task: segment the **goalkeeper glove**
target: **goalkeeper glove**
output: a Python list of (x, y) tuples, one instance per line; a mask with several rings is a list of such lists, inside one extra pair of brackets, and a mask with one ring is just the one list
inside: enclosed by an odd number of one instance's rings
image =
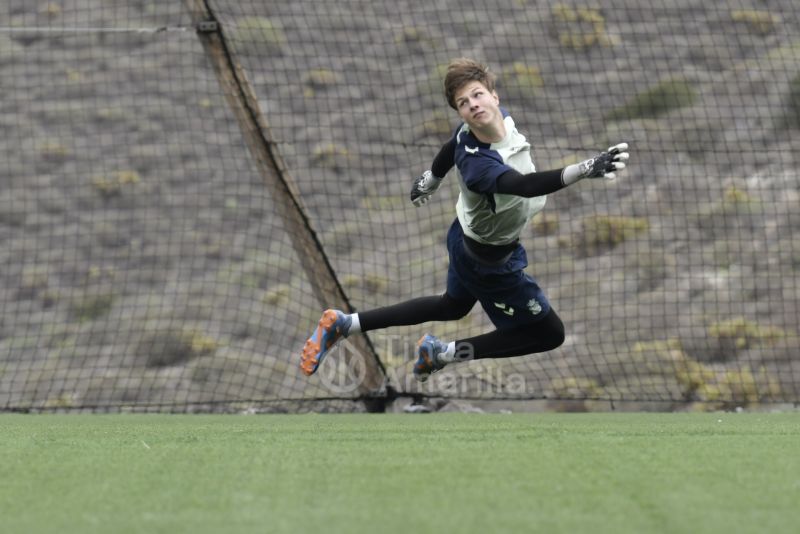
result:
[(584, 178), (604, 178), (608, 180), (614, 180), (616, 177), (616, 171), (620, 171), (624, 169), (629, 158), (628, 147), (627, 143), (621, 143), (609, 148), (607, 152), (603, 152), (596, 156), (580, 163), (571, 165), (565, 168), (562, 174), (562, 179), (565, 186), (570, 185)]
[(420, 207), (427, 203), (428, 199), (439, 187), (443, 179), (435, 176), (434, 176), (430, 170), (427, 170), (414, 181), (410, 194), (410, 198), (415, 207)]

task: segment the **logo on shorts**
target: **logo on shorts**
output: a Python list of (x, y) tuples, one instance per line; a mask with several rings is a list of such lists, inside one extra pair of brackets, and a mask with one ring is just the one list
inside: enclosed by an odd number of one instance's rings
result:
[(505, 314), (509, 316), (513, 316), (515, 312), (515, 310), (510, 306), (506, 304), (502, 303), (494, 303), (494, 306), (499, 309)]
[(538, 315), (542, 311), (542, 307), (540, 303), (534, 298), (533, 298), (527, 303), (527, 307), (532, 314), (534, 315)]

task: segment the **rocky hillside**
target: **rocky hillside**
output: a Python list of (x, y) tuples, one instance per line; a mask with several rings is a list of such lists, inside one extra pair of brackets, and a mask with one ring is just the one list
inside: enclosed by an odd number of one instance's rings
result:
[[(354, 307), (364, 309), (443, 291), (447, 262), (444, 234), (453, 217), (457, 187), (452, 177), (431, 204), (416, 210), (407, 200), (408, 189), (458, 122), (439, 94), (443, 68), (453, 56), (483, 59), (497, 73), (499, 98), (531, 142), (538, 169), (558, 168), (622, 140), (631, 144), (632, 167), (614, 183), (582, 183), (553, 195), (524, 236), (530, 267), (568, 327), (567, 343), (552, 354), (456, 366), (420, 391), (428, 394), (476, 398), (594, 398), (680, 402), (700, 400), (723, 406), (800, 399), (798, 323), (800, 250), (800, 196), (797, 173), (800, 142), (800, 16), (792, 0), (613, 2), (609, 5), (531, 0), (396, 2), (355, 0), (270, 2), (210, 1), (235, 59), (244, 67), (320, 241)], [(0, 320), (0, 408), (155, 406), (237, 407), (267, 401), (352, 395), (346, 372), (330, 364), (330, 374), (308, 381), (296, 371), (297, 353), (323, 306), (312, 293), (299, 258), (255, 167), (182, 1), (41, 1), (8, 0), (0, 8)], [(376, 332), (370, 336), (396, 390), (420, 392), (409, 376), (412, 345), (424, 329), (451, 340), (491, 329), (478, 307), (463, 321)]]

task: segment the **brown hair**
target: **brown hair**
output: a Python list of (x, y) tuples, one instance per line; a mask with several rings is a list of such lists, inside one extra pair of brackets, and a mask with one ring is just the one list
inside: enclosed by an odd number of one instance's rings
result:
[(477, 81), (481, 83), (490, 91), (494, 91), (496, 78), (494, 74), (490, 72), (487, 66), (468, 58), (461, 58), (451, 61), (447, 68), (444, 84), (444, 92), (448, 103), (453, 109), (457, 109), (455, 102), (455, 94), (466, 84), (472, 81)]

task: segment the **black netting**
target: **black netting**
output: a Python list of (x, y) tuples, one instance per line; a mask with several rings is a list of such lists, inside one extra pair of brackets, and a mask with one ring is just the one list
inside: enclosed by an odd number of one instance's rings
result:
[[(553, 195), (522, 236), (534, 274), (567, 325), (567, 342), (551, 353), (454, 365), (420, 387), (410, 375), (415, 342), (425, 330), (447, 340), (477, 335), (493, 328), (479, 307), (463, 320), (370, 332), (369, 339), (389, 387), (403, 394), (496, 399), (556, 398), (683, 402), (698, 400), (722, 406), (799, 400), (798, 318), (800, 251), (800, 196), (797, 171), (800, 137), (800, 16), (793, 2), (614, 1), (599, 7), (528, 0), (400, 2), (353, 0), (112, 2), (96, 0), (33, 2), (11, 0), (0, 7), (0, 341), (0, 409), (159, 407), (180, 410), (267, 406), (278, 411), (307, 402), (359, 398), (359, 368), (337, 351), (310, 380), (298, 371), (299, 351), (325, 306), (365, 310), (443, 291), (447, 268), (446, 235), (459, 191), (453, 173), (429, 204), (417, 209), (407, 200), (412, 180), (425, 169), (459, 122), (440, 91), (445, 66), (455, 57), (470, 56), (487, 63), (498, 76), (498, 94), (532, 146), (538, 170), (564, 167), (620, 141), (631, 144), (632, 166), (614, 183), (582, 182)], [(278, 181), (296, 189), (308, 227), (291, 226), (266, 181), (225, 94), (242, 88), (221, 84), (206, 46), (213, 34), (254, 92), (267, 129), (258, 135), (286, 162)], [(322, 256), (347, 300), (327, 303), (309, 277)], [(312, 259), (295, 247), (303, 234), (322, 247)], [(214, 25), (196, 33), (196, 10), (206, 10)]]

